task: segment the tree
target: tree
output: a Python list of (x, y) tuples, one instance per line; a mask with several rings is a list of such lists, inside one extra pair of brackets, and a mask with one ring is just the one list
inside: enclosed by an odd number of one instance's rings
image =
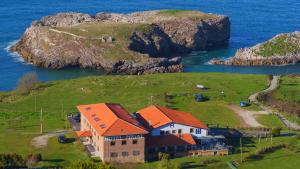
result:
[(34, 89), (39, 82), (39, 80), (37, 74), (34, 72), (30, 72), (26, 74), (19, 79), (17, 86), (17, 91), (22, 94), (28, 93), (30, 90)]
[(15, 168), (26, 167), (26, 162), (21, 155), (19, 155), (15, 153), (11, 154), (0, 154), (0, 168)]

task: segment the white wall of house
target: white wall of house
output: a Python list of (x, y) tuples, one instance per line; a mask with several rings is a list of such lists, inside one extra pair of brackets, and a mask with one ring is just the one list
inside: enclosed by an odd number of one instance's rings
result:
[[(163, 131), (166, 133), (167, 131), (171, 134), (179, 134), (178, 132), (181, 128), (181, 134), (191, 134), (196, 137), (200, 137), (207, 136), (207, 129), (200, 128), (196, 128), (191, 126), (188, 126), (180, 124), (173, 123), (169, 123), (169, 124), (164, 125), (158, 128), (152, 130), (151, 132), (152, 136), (158, 136), (162, 133), (160, 132)], [(191, 127), (193, 130), (193, 132), (191, 132)], [(172, 132), (175, 131), (175, 133)]]

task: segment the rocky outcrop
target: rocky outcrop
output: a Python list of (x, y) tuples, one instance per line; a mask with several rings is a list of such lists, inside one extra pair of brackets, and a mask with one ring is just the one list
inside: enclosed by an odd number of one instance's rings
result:
[(253, 47), (249, 48), (244, 48), (240, 49), (236, 52), (235, 56), (226, 61), (217, 59), (210, 61), (214, 64), (236, 65), (241, 66), (253, 66), (270, 65), (272, 66), (277, 65), (281, 65), (294, 64), (300, 61), (300, 32), (294, 32), (292, 33), (280, 34), (266, 42), (258, 44)]
[(149, 11), (129, 14), (98, 13), (94, 16), (81, 13), (60, 13), (56, 15), (43, 17), (41, 20), (35, 21), (32, 24), (25, 32), (20, 41), (10, 49), (16, 51), (28, 62), (34, 65), (47, 68), (58, 69), (73, 66), (79, 66), (83, 68), (105, 69), (110, 72), (124, 73), (129, 74), (137, 74), (161, 72), (175, 72), (182, 71), (182, 67), (180, 55), (196, 50), (204, 50), (221, 45), (227, 45), (230, 35), (230, 23), (228, 17), (219, 15), (205, 14), (200, 12), (190, 11), (186, 11), (182, 12), (178, 15), (169, 14), (168, 11)]

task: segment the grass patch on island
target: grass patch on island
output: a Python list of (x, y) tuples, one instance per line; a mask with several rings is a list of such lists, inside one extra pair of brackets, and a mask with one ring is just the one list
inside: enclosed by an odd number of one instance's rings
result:
[(198, 11), (184, 10), (170, 9), (172, 10), (162, 10), (157, 13), (158, 16), (172, 17), (179, 18), (189, 18), (194, 20), (198, 20), (215, 19), (219, 17), (220, 16), (213, 14), (209, 14)]

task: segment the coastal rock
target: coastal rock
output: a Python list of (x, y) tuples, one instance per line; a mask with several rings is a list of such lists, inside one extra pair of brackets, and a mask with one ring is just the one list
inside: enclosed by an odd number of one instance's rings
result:
[(280, 34), (265, 42), (261, 43), (249, 48), (244, 48), (240, 49), (236, 52), (235, 56), (226, 61), (217, 59), (210, 61), (214, 64), (234, 65), (243, 66), (256, 66), (267, 65), (271, 66), (280, 65), (294, 64), (300, 62), (300, 32), (291, 32), (293, 33)]
[(24, 60), (37, 66), (54, 69), (59, 69), (67, 67), (76, 66), (84, 68), (103, 69), (113, 73), (139, 74), (152, 73), (177, 72), (182, 71), (183, 67), (179, 56), (195, 50), (204, 50), (221, 45), (227, 45), (230, 35), (230, 23), (228, 17), (219, 15), (207, 14), (195, 11), (149, 11), (127, 14), (103, 13), (98, 13), (94, 16), (81, 13), (61, 13), (51, 16), (47, 16), (38, 21), (34, 21), (30, 27), (28, 27), (19, 42), (18, 42), (10, 49), (19, 53), (24, 59)]
[(35, 21), (34, 23), (38, 22), (39, 23), (43, 26), (56, 27), (67, 27), (77, 25), (82, 23), (93, 22), (94, 20), (94, 18), (88, 14), (71, 12), (69, 13), (59, 13), (53, 16), (48, 16), (44, 17), (39, 21)]

